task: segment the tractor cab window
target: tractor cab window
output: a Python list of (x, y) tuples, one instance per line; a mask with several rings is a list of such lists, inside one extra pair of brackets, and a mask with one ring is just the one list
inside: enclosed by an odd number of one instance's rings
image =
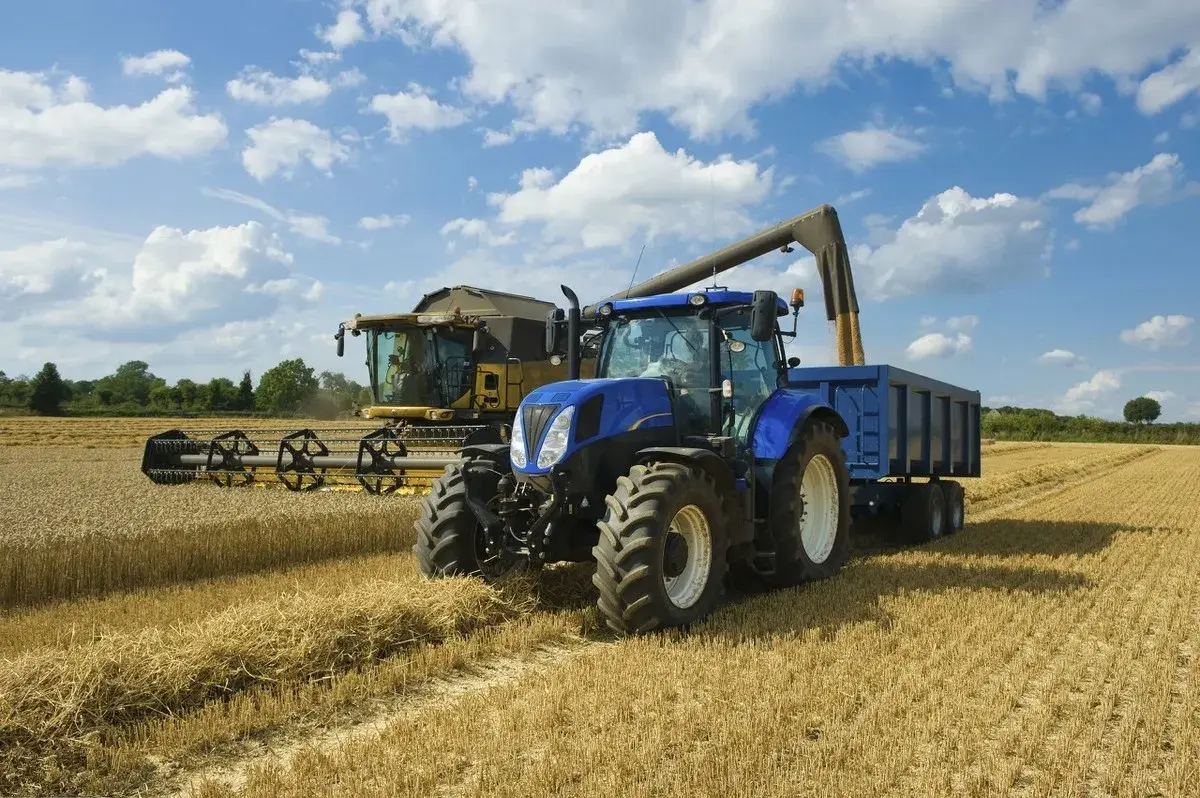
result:
[(723, 316), (720, 321), (724, 341), (720, 358), (722, 378), (731, 380), (733, 387), (733, 435), (739, 441), (745, 443), (749, 439), (750, 425), (757, 410), (777, 387), (778, 371), (778, 353), (775, 341), (760, 342), (753, 340), (750, 331), (750, 313), (746, 311)]
[(388, 405), (418, 407), (448, 407), (472, 389), (471, 331), (448, 328), (439, 329), (414, 327), (387, 331), (368, 331), (368, 351), (372, 382), (377, 401)]
[(702, 430), (708, 419), (709, 359), (709, 323), (696, 317), (693, 312), (672, 310), (651, 310), (643, 314), (615, 316), (604, 336), (597, 373), (598, 377), (669, 377), (678, 392), (681, 407), (687, 412), (690, 425)]

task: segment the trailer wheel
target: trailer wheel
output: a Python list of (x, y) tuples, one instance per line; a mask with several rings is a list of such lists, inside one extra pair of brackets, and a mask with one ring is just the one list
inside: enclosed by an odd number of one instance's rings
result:
[(946, 517), (944, 528), (944, 534), (951, 535), (961, 531), (965, 524), (965, 503), (964, 492), (961, 484), (955, 481), (942, 481), (941, 485), (943, 494)]
[(598, 607), (608, 626), (620, 634), (648, 632), (659, 628), (687, 626), (706, 617), (722, 602), (727, 567), (727, 535), (723, 497), (715, 481), (702, 469), (671, 462), (655, 462), (631, 467), (628, 475), (618, 478), (616, 490), (606, 498), (607, 512), (598, 525), (601, 537), (592, 551), (598, 566), (592, 580), (599, 592)]
[(467, 488), (461, 469), (457, 466), (448, 466), (442, 475), (432, 483), (430, 493), (423, 499), (422, 514), (415, 524), (417, 539), (413, 548), (421, 573), (430, 578), (463, 575), (479, 575), (489, 582), (522, 567), (523, 561), (517, 555), (506, 552), (490, 559), (486, 558), (484, 531), (467, 502)]
[(946, 506), (944, 494), (939, 484), (935, 482), (909, 484), (901, 509), (901, 526), (906, 539), (913, 543), (924, 543), (941, 537), (946, 527)]
[(771, 496), (770, 527), (776, 546), (776, 574), (765, 579), (772, 585), (782, 587), (830, 577), (837, 573), (851, 556), (849, 475), (840, 439), (833, 427), (822, 421), (811, 421), (778, 464)]

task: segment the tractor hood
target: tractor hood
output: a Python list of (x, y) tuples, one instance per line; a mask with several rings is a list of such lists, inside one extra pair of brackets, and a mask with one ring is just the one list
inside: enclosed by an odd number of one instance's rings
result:
[(653, 378), (607, 378), (556, 382), (541, 387), (524, 398), (518, 409), (513, 431), (513, 453), (513, 467), (516, 474), (541, 475), (549, 473), (552, 467), (567, 460), (580, 447), (620, 434), (659, 427), (671, 427), (674, 423), (671, 401), (664, 380)]

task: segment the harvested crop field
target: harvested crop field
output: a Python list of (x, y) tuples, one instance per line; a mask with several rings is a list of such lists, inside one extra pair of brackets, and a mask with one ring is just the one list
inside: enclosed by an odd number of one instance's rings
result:
[[(958, 535), (925, 546), (868, 548), (833, 580), (776, 593), (741, 596), (691, 632), (618, 640), (597, 628), (589, 568), (575, 565), (495, 588), (472, 580), (422, 581), (409, 551), (417, 503), (412, 498), (152, 485), (138, 471), (140, 447), (96, 423), (95, 441), (76, 430), (51, 453), (8, 439), (0, 450), (0, 471), (12, 487), (0, 514), (0, 793), (223, 796), (396, 795), (977, 795), (1200, 795), (1200, 450), (1183, 447), (994, 444), (985, 448), (984, 478), (967, 481), (967, 528)], [(36, 420), (20, 420), (24, 443), (39, 439)], [(140, 421), (134, 439), (172, 425)]]

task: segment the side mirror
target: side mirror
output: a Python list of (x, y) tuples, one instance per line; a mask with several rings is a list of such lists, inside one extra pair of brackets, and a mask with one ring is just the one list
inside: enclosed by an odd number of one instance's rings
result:
[(800, 366), (801, 362), (800, 358), (795, 356), (790, 356), (787, 361), (788, 368), (796, 368)]
[(344, 357), (344, 345), (345, 328), (344, 324), (339, 324), (338, 332), (334, 335), (337, 342), (337, 357)]
[(565, 354), (565, 312), (560, 308), (555, 308), (547, 314), (545, 337), (545, 351), (548, 356)]
[(774, 337), (776, 329), (776, 318), (778, 314), (778, 297), (774, 291), (764, 290), (759, 290), (754, 292), (752, 300), (750, 330), (752, 339), (759, 342), (771, 341)]
[(474, 329), (472, 341), (472, 352), (475, 357), (479, 357), (488, 350), (488, 338), (485, 326), (479, 326)]

